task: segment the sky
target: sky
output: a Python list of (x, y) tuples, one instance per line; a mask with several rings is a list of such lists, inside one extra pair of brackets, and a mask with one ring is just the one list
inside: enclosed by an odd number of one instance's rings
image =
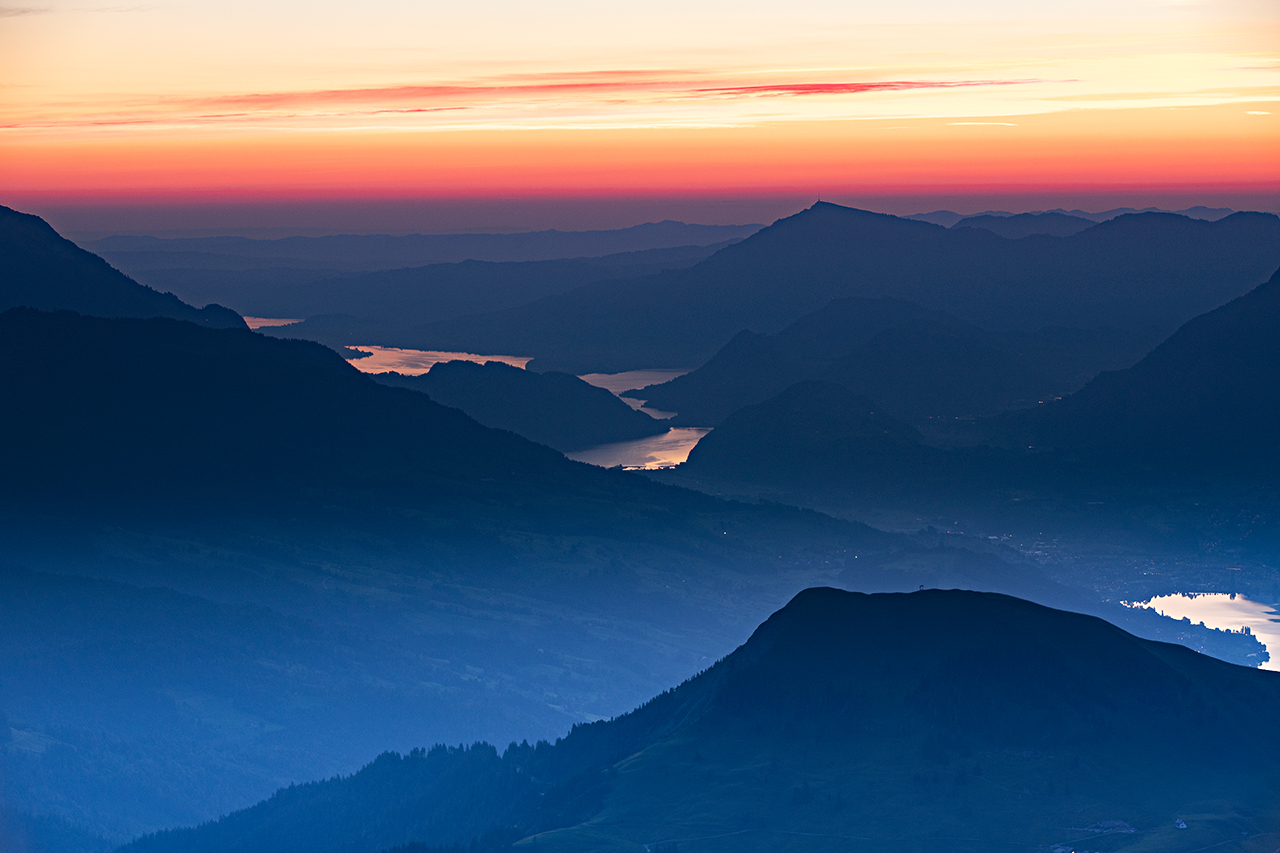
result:
[(0, 204), (55, 213), (89, 228), (107, 214), (194, 228), (216, 216), (342, 221), (378, 209), (386, 220), (457, 219), (456, 226), (618, 226), (670, 211), (707, 221), (758, 221), (815, 197), (903, 213), (934, 209), (1158, 206), (1280, 207), (1280, 0), (975, 0), (971, 2), (832, 0), (654, 0), (646, 3), (366, 0), (360, 4), (330, 0), (0, 0), (0, 102)]

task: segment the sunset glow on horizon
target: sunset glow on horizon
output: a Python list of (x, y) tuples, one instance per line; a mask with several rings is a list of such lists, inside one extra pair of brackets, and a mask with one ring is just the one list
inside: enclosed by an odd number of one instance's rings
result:
[(0, 203), (168, 202), (567, 195), (943, 194), (1161, 189), (1204, 197), (1280, 194), (1280, 5), (1272, 0), (1122, 0), (1055, 5), (984, 0), (959, 9), (933, 0), (883, 4), (811, 0), (782, 9), (763, 4), (658, 2), (624, 9), (563, 0), (533, 8), (496, 0), (455, 8), (388, 0), (363, 5), (210, 3), (200, 0), (92, 7), (56, 1), (0, 9)]

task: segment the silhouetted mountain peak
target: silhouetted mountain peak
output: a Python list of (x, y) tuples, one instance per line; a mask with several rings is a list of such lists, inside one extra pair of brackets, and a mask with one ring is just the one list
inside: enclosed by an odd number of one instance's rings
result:
[(131, 280), (99, 257), (82, 249), (62, 237), (41, 218), (0, 206), (0, 311), (15, 307), (28, 307), (45, 310), (69, 310), (91, 315), (113, 317), (167, 317), (189, 321), (215, 328), (245, 328), (244, 321), (233, 311), (214, 304), (198, 309), (183, 302), (173, 295), (160, 293)]
[(722, 683), (719, 689), (736, 699), (749, 689), (764, 713), (803, 715), (819, 696), (859, 694), (864, 715), (894, 714), (942, 721), (947, 728), (1007, 743), (1048, 743), (1090, 737), (1100, 740), (1155, 743), (1172, 731), (1192, 731), (1214, 718), (1227, 725), (1239, 714), (1265, 713), (1261, 708), (1227, 707), (1216, 701), (1252, 683), (1277, 689), (1280, 679), (1196, 654), (1184, 647), (1140, 639), (1099, 618), (1054, 609), (996, 593), (949, 590), (868, 594), (821, 587), (803, 591), (762, 625), (723, 665), (739, 684)]
[[(672, 836), (694, 840), (732, 836), (742, 849), (774, 849), (769, 829), (822, 843), (856, 834), (890, 849), (954, 849), (953, 837), (1013, 837), (1026, 849), (1045, 848), (1068, 827), (1115, 816), (1148, 822), (1144, 832), (1178, 832), (1163, 815), (1213, 796), (1227, 812), (1274, 804), (1277, 739), (1271, 719), (1280, 677), (1208, 658), (1181, 647), (1141, 640), (1097, 618), (1052, 609), (998, 594), (945, 590), (870, 595), (827, 588), (805, 589), (758, 627), (745, 644), (707, 670), (618, 718), (578, 726), (554, 744), (512, 744), (501, 756), (485, 745), (383, 756), (353, 776), (283, 790), (270, 800), (199, 828), (152, 835), (124, 848), (133, 853), (266, 853), (372, 853), (396, 843), (459, 841), (487, 825), (504, 827), (507, 841), (535, 835), (537, 850), (627, 849)], [(1250, 749), (1226, 750), (1211, 732), (1248, 732)]]

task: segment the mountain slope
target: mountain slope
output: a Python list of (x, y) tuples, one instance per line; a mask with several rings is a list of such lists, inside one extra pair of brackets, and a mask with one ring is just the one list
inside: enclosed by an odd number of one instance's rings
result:
[(928, 476), (946, 477), (938, 466), (947, 460), (945, 452), (926, 446), (919, 432), (888, 415), (874, 403), (838, 384), (816, 381), (799, 382), (770, 400), (736, 411), (697, 444), (679, 471), (690, 476), (773, 484), (820, 484), (826, 488), (883, 488), (887, 482), (899, 478), (915, 483)]
[[(709, 522), (721, 549), (718, 521), (695, 521), (702, 510), (761, 517), (773, 511), (728, 503), (575, 462), (510, 433), (481, 426), (460, 411), (437, 404), (422, 394), (378, 384), (328, 349), (310, 342), (274, 339), (244, 330), (210, 330), (166, 319), (106, 319), (14, 308), (0, 315), (0, 392), (10, 404), (0, 422), (0, 442), (25, 452), (0, 456), (0, 505), (22, 515), (51, 506), (61, 517), (83, 511), (97, 517), (144, 512), (147, 519), (181, 519), (194, 506), (237, 517), (260, 512), (274, 518), (337, 518), (350, 525), (376, 518), (418, 536), (449, 538), (476, 523), (551, 534), (570, 531), (655, 542), (681, 528), (676, 540)], [(384, 513), (395, 506), (435, 514), (428, 525)], [(867, 528), (844, 526), (850, 535), (876, 537)], [(478, 547), (503, 549), (510, 546), (495, 541)]]
[[(136, 590), (117, 604), (107, 594), (82, 626), (73, 618), (76, 583), (37, 608), (26, 593), (9, 598), (44, 614), (15, 645), (27, 651), (0, 685), (0, 707), (50, 750), (22, 753), (29, 812), (55, 812), (106, 834), (157, 826), (157, 815), (200, 815), (262, 795), (261, 785), (308, 766), (315, 775), (354, 767), (346, 750), (360, 739), (336, 737), (322, 707), (367, 726), (367, 737), (385, 745), (404, 744), (407, 730), (471, 738), (535, 726), (535, 736), (567, 722), (614, 714), (737, 643), (751, 625), (800, 586), (837, 575), (856, 554), (899, 547), (901, 538), (805, 511), (724, 501), (575, 462), (507, 431), (490, 429), (418, 392), (382, 386), (321, 345), (163, 319), (111, 319), (22, 308), (0, 314), (0, 531), (7, 558), (42, 573), (112, 580)], [(245, 643), (190, 645), (187, 657), (149, 667), (127, 655), (105, 659), (68, 691), (46, 675), (76, 670), (75, 650), (102, 648), (94, 626), (136, 623), (137, 648), (160, 651), (171, 632), (129, 612), (148, 609), (147, 587), (163, 587), (203, 603), (187, 626), (216, 636), (222, 618), (209, 602), (269, 607), (273, 618), (306, 620), (333, 653), (322, 665), (272, 649), (267, 632), (244, 636)], [(133, 706), (161, 709), (140, 750)], [(116, 699), (63, 714), (91, 689)], [(199, 784), (184, 782), (193, 763), (209, 772)], [(370, 695), (381, 695), (375, 715), (359, 711)]]
[(632, 281), (590, 285), (513, 310), (459, 319), (421, 330), (425, 348), (491, 352), (516, 352), (542, 359), (539, 369), (561, 369), (576, 373), (662, 367), (687, 368), (700, 364), (741, 329), (770, 334), (836, 298), (855, 296), (903, 298), (988, 329), (1032, 330), (1046, 326), (1095, 328), (1107, 325), (1160, 337), (1192, 317), (1237, 296), (1280, 264), (1280, 216), (1242, 212), (1213, 223), (1156, 213), (1122, 216), (1068, 237), (1009, 240), (977, 228), (947, 229), (927, 223), (821, 203), (777, 222), (691, 268)]
[(640, 389), (633, 394), (657, 409), (676, 412), (679, 424), (714, 426), (736, 409), (768, 399), (798, 381), (812, 380), (832, 381), (869, 398), (898, 417), (917, 423), (931, 418), (972, 417), (1025, 406), (1073, 391), (1101, 369), (1131, 364), (1145, 352), (1138, 338), (1113, 330), (1042, 329), (1034, 333), (991, 333), (949, 315), (895, 299), (850, 298), (835, 300), (771, 336), (742, 331), (700, 368), (663, 384)]
[(214, 304), (198, 309), (186, 304), (170, 293), (160, 293), (138, 284), (110, 266), (104, 261), (61, 237), (39, 217), (0, 207), (0, 310), (21, 306), (50, 310), (60, 309), (107, 317), (167, 317), (189, 321), (213, 328), (244, 328), (244, 321), (234, 312)]
[[(131, 853), (244, 851), (376, 853), (395, 844), (465, 842), (491, 827), (490, 842), (534, 836), (538, 850), (636, 850), (672, 839), (687, 850), (765, 849), (826, 850), (835, 842), (857, 841), (861, 850), (1038, 848), (1112, 830), (1114, 837), (1094, 839), (1106, 849), (1186, 851), (1234, 841), (1241, 850), (1270, 850), (1265, 834), (1279, 830), (1280, 740), (1269, 722), (1280, 702), (1280, 675), (1227, 665), (1181, 648), (1138, 639), (1100, 620), (997, 595), (954, 591), (868, 595), (810, 588), (769, 618), (742, 647), (707, 671), (621, 718), (577, 727), (557, 744), (511, 745), (501, 757), (485, 747), (382, 757), (353, 777), (289, 789), (253, 808), (202, 827), (150, 836), (123, 848)], [(1249, 750), (1221, 750), (1216, 734), (1247, 731)], [(1189, 831), (1173, 827), (1178, 815), (1186, 815)]]
[(423, 391), (438, 403), (458, 408), (488, 427), (510, 430), (531, 440), (565, 452), (601, 444), (636, 439), (667, 432), (668, 426), (632, 408), (605, 389), (592, 386), (577, 377), (562, 373), (535, 373), (498, 362), (477, 363), (458, 361), (435, 364), (428, 373), (417, 376), (386, 374), (374, 376), (381, 384)]
[(1280, 417), (1280, 274), (1279, 270), (1267, 282), (1227, 304), (1188, 322), (1134, 367), (1100, 375), (1074, 395), (1029, 412), (1012, 414), (990, 424), (993, 435), (1008, 434), (1007, 442), (1112, 456), (1175, 459), (1194, 464), (1222, 462), (1272, 469), (1280, 459), (1280, 441), (1273, 426)]

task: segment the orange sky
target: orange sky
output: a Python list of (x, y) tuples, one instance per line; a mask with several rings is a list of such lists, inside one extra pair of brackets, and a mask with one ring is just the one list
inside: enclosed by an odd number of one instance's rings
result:
[(1232, 195), (1280, 199), (1280, 5), (1273, 0), (1080, 0), (1072, 4), (978, 0), (965, 6), (928, 0), (883, 3), (800, 0), (784, 10), (756, 2), (659, 2), (633, 8), (552, 0), (538, 6), (483, 0), (463, 9), (397, 0), (354, 4), (177, 0), (137, 6), (90, 7), (54, 0), (42, 5), (0, 7), (0, 203), (21, 206), (293, 199), (697, 195), (879, 195), (1176, 192), (1227, 205)]

